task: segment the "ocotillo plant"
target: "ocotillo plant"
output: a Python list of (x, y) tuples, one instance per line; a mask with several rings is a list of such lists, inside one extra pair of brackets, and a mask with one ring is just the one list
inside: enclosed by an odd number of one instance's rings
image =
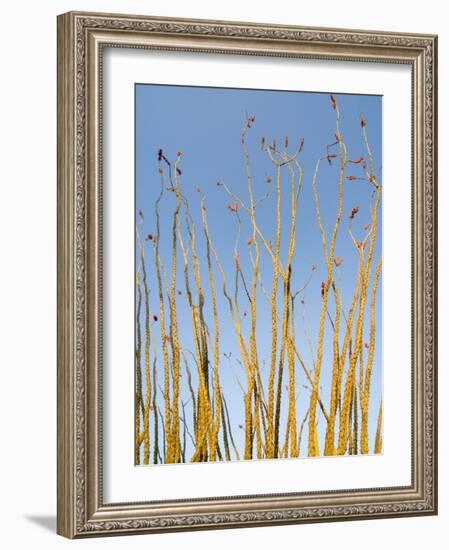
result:
[[(193, 193), (185, 188), (182, 151), (171, 157), (161, 148), (157, 152), (157, 174), (160, 191), (153, 204), (140, 204), (136, 225), (135, 328), (135, 464), (147, 464), (289, 458), (382, 452), (382, 401), (373, 424), (372, 377), (379, 368), (375, 359), (379, 327), (376, 313), (382, 269), (379, 237), (381, 188), (367, 134), (367, 121), (361, 117), (358, 124), (365, 156), (352, 157), (343, 134), (338, 99), (331, 94), (329, 107), (336, 117), (333, 139), (324, 145), (314, 167), (305, 166), (302, 153), (307, 140), (284, 135), (282, 139), (262, 136), (254, 161), (256, 116), (247, 114), (240, 133), (244, 181), (237, 185), (218, 180), (214, 192), (221, 195), (228, 230), (235, 233), (230, 262), (225, 258), (218, 231), (209, 224), (207, 185), (194, 184)], [(325, 268), (323, 280), (316, 280), (316, 263), (306, 265), (300, 256), (304, 239), (297, 231), (303, 215), (313, 208)], [(332, 215), (322, 213), (323, 163), (333, 168), (326, 176), (336, 197)], [(342, 274), (343, 257), (337, 252), (343, 238), (351, 244), (358, 269)], [(365, 186), (372, 192), (368, 204), (346, 204), (353, 185)], [(320, 297), (316, 326), (311, 327), (306, 310), (309, 291)], [(257, 162), (263, 163), (271, 170), (261, 185)], [(369, 212), (361, 237), (354, 221)], [(231, 339), (236, 343), (232, 354), (223, 350)], [(145, 234), (142, 228), (149, 219), (154, 232)], [(228, 392), (230, 378), (235, 381), (236, 391)], [(240, 391), (242, 403), (235, 402)], [(309, 195), (301, 191), (309, 185)]]

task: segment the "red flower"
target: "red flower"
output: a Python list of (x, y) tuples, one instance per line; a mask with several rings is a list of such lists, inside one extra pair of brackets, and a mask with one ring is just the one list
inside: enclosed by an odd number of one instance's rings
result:
[(357, 180), (358, 178), (352, 175), (350, 175), (346, 177), (347, 180), (352, 181)]
[(324, 281), (322, 281), (321, 286), (321, 296), (324, 297), (326, 289), (326, 286)]
[(159, 174), (163, 174), (163, 170), (162, 166), (159, 166), (158, 170)]
[(360, 120), (361, 126), (362, 128), (366, 126), (367, 122), (365, 119), (361, 118)]
[(358, 241), (356, 244), (357, 246), (357, 248), (362, 249), (363, 247), (363, 242)]
[(331, 159), (335, 158), (338, 156), (334, 153), (328, 153), (326, 156), (327, 160), (330, 166), (331, 164), (332, 166), (332, 162)]
[(357, 206), (353, 207), (351, 213), (349, 217), (350, 219), (354, 219), (355, 215), (359, 212), (359, 208), (360, 207)]
[(289, 140), (288, 135), (286, 135), (284, 139), (284, 142), (285, 148), (288, 148)]
[(332, 108), (335, 109), (336, 109), (337, 105), (337, 103), (335, 98), (331, 93), (330, 97), (331, 103)]
[(249, 238), (247, 240), (247, 244), (249, 247), (252, 243), (252, 240), (253, 239)]
[(236, 213), (238, 209), (238, 201), (235, 201), (234, 205), (228, 204), (227, 207), (230, 211)]
[(369, 347), (368, 343), (364, 343), (364, 347), (367, 349), (369, 349)]
[(368, 230), (370, 228), (370, 224), (369, 223), (365, 225), (364, 228), (366, 230)]
[(343, 262), (343, 258), (339, 257), (335, 257), (334, 262), (336, 267), (339, 267), (342, 263)]
[(251, 128), (251, 123), (253, 123), (256, 119), (255, 115), (253, 115), (248, 117), (247, 118), (247, 127), (250, 128)]
[(357, 160), (349, 161), (355, 164), (359, 164), (363, 162), (365, 157), (361, 156), (356, 159)]

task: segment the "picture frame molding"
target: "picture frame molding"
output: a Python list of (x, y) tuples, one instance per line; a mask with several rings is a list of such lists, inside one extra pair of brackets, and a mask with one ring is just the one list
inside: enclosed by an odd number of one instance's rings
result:
[[(247, 23), (77, 12), (58, 15), (58, 332), (57, 427), (58, 431), (57, 532), (72, 539), (93, 536), (239, 527), (437, 514), (437, 125), (437, 36), (429, 35)], [(104, 47), (118, 47), (249, 55), (407, 64), (412, 67), (412, 291), (413, 295), (412, 328), (412, 486), (293, 494), (225, 497), (159, 502), (104, 504), (102, 493), (102, 284), (102, 52)]]

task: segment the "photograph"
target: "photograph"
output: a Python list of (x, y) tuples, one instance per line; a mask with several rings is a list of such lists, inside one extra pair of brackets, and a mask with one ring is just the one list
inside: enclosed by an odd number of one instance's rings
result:
[(143, 465), (382, 454), (383, 413), (382, 406), (382, 95), (189, 86), (135, 83), (135, 364), (127, 367), (135, 370), (135, 465)]

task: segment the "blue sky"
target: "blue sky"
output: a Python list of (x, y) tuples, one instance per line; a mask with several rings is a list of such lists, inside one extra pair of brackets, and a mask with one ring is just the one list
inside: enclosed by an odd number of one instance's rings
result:
[[(197, 226), (199, 257), (206, 269), (204, 242), (201, 238), (200, 194), (195, 190), (197, 185), (204, 194), (211, 237), (232, 287), (234, 268), (233, 249), (237, 226), (235, 216), (227, 207), (231, 200), (218, 182), (223, 182), (247, 203), (248, 197), (241, 133), (247, 115), (255, 115), (256, 119), (247, 135), (255, 197), (263, 196), (271, 187), (265, 182), (268, 175), (275, 181), (275, 167), (259, 146), (262, 135), (270, 143), (273, 136), (281, 146), (287, 134), (289, 138), (289, 150), (293, 152), (302, 137), (305, 146), (299, 158), (304, 172), (303, 184), (299, 200), (295, 256), (292, 268), (292, 290), (299, 290), (311, 276), (310, 283), (302, 294), (304, 306), (297, 301), (296, 324), (297, 345), (311, 371), (312, 357), (306, 337), (306, 329), (316, 349), (321, 299), (320, 286), (326, 272), (311, 183), (317, 159), (326, 152), (326, 145), (335, 141), (335, 112), (331, 107), (328, 90), (319, 93), (137, 84), (135, 88), (136, 112), (135, 150), (136, 154), (136, 214), (141, 209), (145, 219), (139, 227), (142, 235), (155, 232), (154, 204), (160, 190), (160, 179), (157, 169), (157, 152), (160, 147), (168, 158), (174, 160), (178, 150), (183, 152), (181, 186)], [(356, 240), (362, 240), (369, 218), (369, 202), (373, 186), (357, 181), (345, 181), (343, 219), (337, 240), (335, 255), (344, 259), (335, 277), (347, 313), (356, 280), (358, 256), (348, 233), (349, 215), (354, 205), (360, 208), (352, 225)], [(378, 96), (337, 94), (337, 99), (341, 115), (341, 130), (350, 158), (367, 157), (359, 120), (360, 113), (367, 121), (367, 132), (372, 150), (376, 175), (381, 182), (381, 142), (382, 98)], [(234, 436), (242, 449), (243, 433), (238, 424), (244, 424), (242, 394), (236, 377), (245, 385), (244, 373), (238, 362), (239, 353), (227, 303), (220, 291), (220, 275), (214, 267), (221, 327), (221, 381), (230, 411)], [(322, 162), (317, 182), (322, 218), (329, 239), (336, 217), (339, 163)], [(377, 340), (372, 382), (370, 422), (370, 440), (373, 440), (382, 385), (381, 288), (380, 283), (376, 307)], [(258, 297), (258, 351), (261, 364), (269, 360), (271, 331), (268, 305), (262, 293)], [(175, 199), (173, 193), (165, 193), (161, 203), (161, 236), (160, 245), (163, 263), (169, 267), (171, 226)], [(193, 352), (192, 332), (182, 272), (180, 268), (177, 284), (182, 293), (178, 298), (181, 343)], [(257, 210), (258, 224), (268, 240), (274, 237), (275, 189)], [(331, 326), (327, 322), (321, 389), (322, 399), (328, 404), (330, 370), (332, 366)], [(285, 260), (287, 235), (291, 218), (289, 194), (289, 172), (284, 170), (282, 184), (286, 194), (282, 202), (282, 221), (285, 241), (280, 254)], [(151, 243), (146, 243), (146, 251), (152, 313), (158, 314), (156, 279), (152, 261)], [(248, 278), (251, 269), (246, 241), (251, 234), (249, 222), (244, 220), (239, 254), (242, 267)], [(302, 418), (309, 402), (309, 390), (301, 386), (307, 382), (298, 365), (298, 423)], [(262, 254), (261, 275), (269, 291), (271, 287), (272, 264), (268, 255)], [(379, 223), (373, 266), (381, 253), (382, 230)], [(348, 167), (346, 174), (362, 175), (360, 166)], [(307, 430), (304, 431), (301, 456), (307, 451)], [(207, 321), (212, 331), (212, 312), (210, 307), (206, 308)], [(208, 298), (207, 273), (204, 269), (204, 291)], [(188, 402), (189, 392), (184, 387), (182, 399)], [(325, 422), (322, 417), (318, 429), (323, 430)], [(311, 263), (317, 264), (316, 272), (311, 272)], [(366, 322), (365, 333), (368, 342), (369, 328)], [(243, 321), (249, 330), (249, 316)], [(333, 315), (332, 299), (328, 310)], [(160, 328), (154, 323), (155, 336)], [(231, 354), (230, 362), (222, 353)]]

